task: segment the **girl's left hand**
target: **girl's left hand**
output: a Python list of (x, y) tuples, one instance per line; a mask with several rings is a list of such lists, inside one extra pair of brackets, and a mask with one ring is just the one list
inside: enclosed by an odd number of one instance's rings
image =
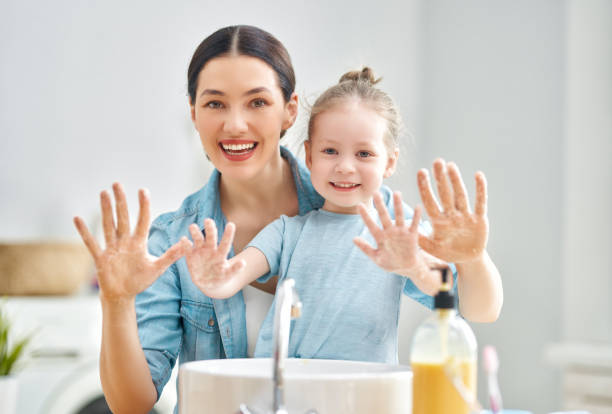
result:
[(477, 172), (475, 176), (476, 184), (476, 198), (474, 214), (470, 209), (466, 190), (458, 168), (455, 163), (447, 163), (441, 159), (436, 159), (433, 166), (434, 174), (441, 203), (441, 207), (434, 198), (427, 170), (420, 170), (417, 175), (420, 194), (433, 229), (430, 237), (419, 235), (419, 245), (427, 252), (445, 261), (457, 263), (468, 262), (480, 258), (486, 247), (488, 237), (487, 198), (486, 181), (483, 172)]
[(354, 242), (369, 258), (386, 271), (401, 274), (422, 264), (422, 258), (419, 254), (418, 237), (418, 228), (421, 212), (420, 206), (415, 208), (414, 214), (410, 225), (405, 224), (402, 202), (400, 192), (395, 192), (393, 196), (395, 215), (395, 222), (393, 222), (379, 192), (374, 195), (374, 203), (380, 218), (382, 229), (376, 224), (363, 204), (358, 207), (359, 212), (377, 244), (376, 248), (372, 247), (363, 237), (355, 237)]

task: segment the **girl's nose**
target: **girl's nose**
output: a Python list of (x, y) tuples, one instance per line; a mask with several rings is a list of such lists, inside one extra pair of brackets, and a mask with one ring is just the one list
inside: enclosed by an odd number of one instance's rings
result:
[(224, 131), (231, 135), (240, 135), (248, 130), (248, 126), (245, 118), (241, 111), (237, 109), (229, 111), (226, 120), (225, 118), (224, 127)]
[(335, 168), (335, 172), (345, 174), (354, 172), (355, 170), (352, 160), (348, 157), (341, 157), (336, 164)]

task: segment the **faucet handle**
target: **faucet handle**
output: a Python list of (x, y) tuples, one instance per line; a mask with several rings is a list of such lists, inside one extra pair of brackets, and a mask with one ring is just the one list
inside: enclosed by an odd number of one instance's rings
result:
[(246, 406), (246, 404), (240, 404), (239, 409), (236, 413), (237, 414), (258, 414), (254, 411), (253, 411)]

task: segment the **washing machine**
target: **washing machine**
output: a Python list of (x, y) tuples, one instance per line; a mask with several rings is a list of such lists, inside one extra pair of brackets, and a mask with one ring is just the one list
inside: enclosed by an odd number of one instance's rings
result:
[[(18, 368), (18, 384), (17, 414), (111, 414), (103, 395), (99, 377), (99, 355), (101, 335), (101, 309), (99, 299), (95, 293), (87, 293), (73, 296), (7, 297), (6, 309), (17, 336), (33, 334), (33, 338), (30, 347), (29, 355)], [(171, 379), (151, 413), (160, 414), (172, 414), (176, 401), (176, 388), (169, 384), (175, 384), (176, 368)]]

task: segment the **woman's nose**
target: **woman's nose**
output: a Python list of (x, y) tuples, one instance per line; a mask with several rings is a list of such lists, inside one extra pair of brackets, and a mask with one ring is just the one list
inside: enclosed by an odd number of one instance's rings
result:
[(224, 131), (232, 135), (240, 135), (248, 130), (248, 126), (244, 115), (239, 109), (229, 111), (224, 123)]

